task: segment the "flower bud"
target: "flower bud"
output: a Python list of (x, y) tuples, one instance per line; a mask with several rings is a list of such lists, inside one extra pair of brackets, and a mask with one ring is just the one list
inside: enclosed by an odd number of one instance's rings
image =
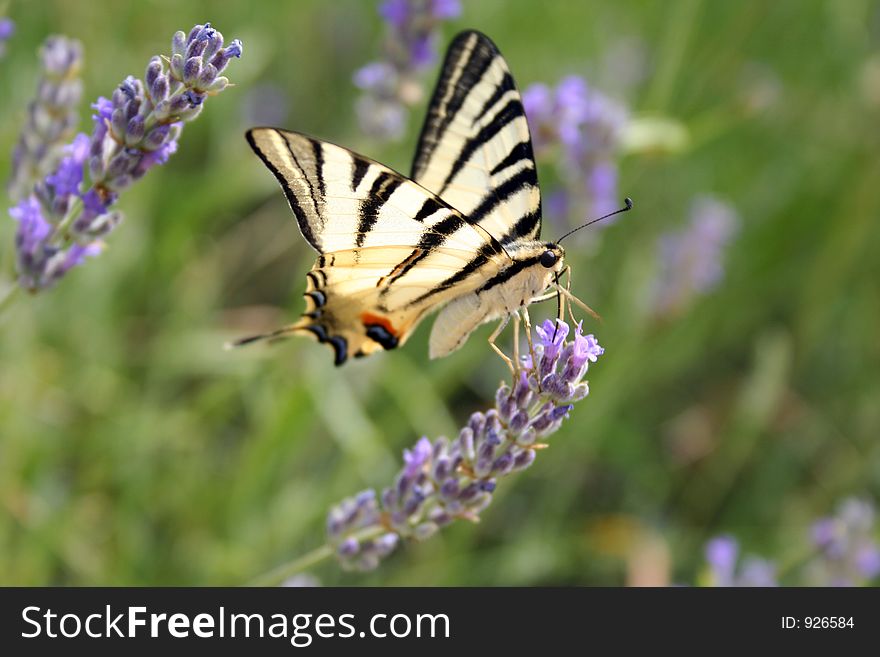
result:
[(125, 135), (125, 143), (129, 146), (133, 146), (137, 144), (141, 141), (144, 135), (144, 119), (139, 116), (134, 116), (128, 123)]
[(153, 56), (147, 66), (144, 78), (147, 88), (151, 87), (162, 72), (162, 62), (159, 57)]
[(159, 74), (150, 87), (150, 98), (154, 106), (157, 105), (167, 97), (168, 93), (168, 80), (166, 76)]
[(169, 67), (172, 77), (177, 80), (182, 80), (183, 78), (185, 61), (183, 54), (178, 53), (171, 56)]
[(182, 57), (185, 52), (186, 46), (186, 34), (182, 31), (176, 31), (172, 38), (171, 46), (172, 56), (179, 55)]
[(195, 88), (201, 90), (207, 90), (216, 79), (218, 75), (217, 69), (211, 64), (207, 64), (201, 71), (195, 84)]
[(191, 57), (184, 63), (183, 80), (187, 86), (192, 86), (201, 72), (202, 59), (198, 57)]

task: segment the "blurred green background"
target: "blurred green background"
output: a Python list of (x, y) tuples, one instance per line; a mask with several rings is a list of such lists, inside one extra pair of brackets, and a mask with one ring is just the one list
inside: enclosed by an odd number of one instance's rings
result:
[[(587, 322), (607, 351), (590, 373), (591, 392), (530, 470), (502, 482), (480, 525), (457, 523), (423, 544), (407, 545), (371, 574), (344, 573), (330, 561), (311, 571), (323, 584), (436, 585), (617, 584), (695, 581), (708, 537), (724, 532), (736, 535), (746, 551), (777, 559), (784, 569), (803, 557), (810, 522), (853, 493), (876, 500), (880, 483), (880, 156), (880, 8), (873, 2), (531, 2), (465, 1), (463, 16), (444, 27), (443, 45), (462, 27), (480, 28), (500, 45), (521, 88), (579, 73), (624, 100), (634, 117), (657, 116), (681, 122), (690, 138), (676, 151), (624, 156), (619, 191), (636, 199), (636, 211), (598, 233), (566, 242), (577, 294), (603, 315), (603, 323)], [(402, 451), (420, 436), (454, 435), (470, 412), (488, 407), (505, 368), (485, 345), (486, 326), (455, 355), (429, 363), (426, 325), (400, 350), (333, 369), (329, 350), (306, 340), (228, 353), (221, 346), (231, 338), (286, 322), (300, 313), (304, 274), (314, 261), (277, 186), (242, 138), (261, 105), (273, 98), (281, 125), (344, 144), (406, 172), (424, 108), (416, 107), (405, 139), (393, 145), (370, 141), (356, 127), (352, 72), (378, 56), (384, 28), (371, 2), (57, 2), (12, 2), (7, 11), (18, 27), (0, 67), (0, 151), (10, 155), (39, 71), (36, 49), (47, 34), (63, 32), (86, 46), (81, 130), (89, 130), (88, 105), (130, 73), (141, 77), (150, 55), (168, 52), (172, 32), (209, 20), (228, 38), (241, 37), (246, 53), (228, 69), (236, 87), (209, 101), (201, 118), (185, 128), (178, 153), (120, 198), (126, 221), (110, 238), (108, 251), (39, 296), (22, 295), (0, 318), (0, 585), (236, 585), (322, 544), (326, 509), (344, 496), (391, 481)], [(741, 227), (727, 250), (723, 283), (673, 317), (657, 322), (645, 304), (659, 271), (657, 239), (685, 224), (690, 201), (702, 193), (725, 199), (741, 216)], [(615, 61), (636, 51), (644, 74), (615, 89)], [(9, 276), (14, 221), (0, 220), (4, 276)], [(535, 319), (554, 315), (553, 303), (532, 310)], [(0, 179), (8, 176), (10, 156), (0, 158)]]

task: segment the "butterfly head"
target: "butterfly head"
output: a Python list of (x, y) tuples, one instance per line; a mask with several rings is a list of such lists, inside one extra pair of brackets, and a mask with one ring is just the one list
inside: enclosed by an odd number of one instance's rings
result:
[(539, 258), (539, 262), (545, 269), (557, 272), (561, 270), (564, 258), (564, 249), (559, 245), (548, 241), (544, 246), (545, 247)]

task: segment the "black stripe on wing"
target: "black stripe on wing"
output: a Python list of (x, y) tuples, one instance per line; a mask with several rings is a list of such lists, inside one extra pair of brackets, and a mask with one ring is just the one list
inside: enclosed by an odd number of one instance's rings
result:
[(449, 289), (461, 283), (471, 276), (476, 274), (495, 254), (491, 243), (486, 243), (475, 255), (468, 263), (454, 274), (448, 277), (432, 289), (427, 291), (407, 304), (408, 307), (414, 307), (424, 302), (432, 297)]
[[(537, 180), (534, 169), (526, 168), (516, 174), (507, 180), (485, 197), (478, 207), (472, 211), (468, 217), (469, 222), (479, 224), (482, 219), (495, 210), (511, 196), (527, 187), (533, 187), (537, 185)], [(531, 235), (531, 231), (538, 227), (540, 212), (533, 217), (534, 221), (527, 233), (523, 233), (521, 236)], [(504, 237), (498, 236), (499, 241), (504, 242)]]
[(254, 151), (280, 184), (291, 208), (297, 220), (301, 233), (315, 250), (321, 251), (320, 244), (314, 232), (308, 215), (301, 204), (296, 192), (290, 185), (286, 177), (273, 163), (266, 152), (257, 144), (255, 137), (256, 129), (246, 131), (246, 139)]
[[(497, 136), (509, 123), (524, 116), (524, 109), (521, 102), (517, 99), (512, 99), (494, 117), (491, 122), (484, 126), (475, 137), (465, 142), (456, 159), (446, 176), (442, 186), (438, 193), (441, 197), (452, 181), (472, 157), (477, 150)], [(533, 165), (525, 171), (530, 171), (534, 186), (537, 186), (537, 176)], [(531, 151), (529, 147), (528, 154), (531, 160)]]
[(357, 247), (362, 247), (367, 236), (378, 220), (380, 211), (397, 188), (401, 186), (403, 180), (384, 170), (375, 179), (368, 195), (361, 203), (359, 208), (360, 216), (355, 239)]
[[(445, 132), (462, 106), (467, 95), (480, 80), (495, 58), (499, 53), (497, 48), (489, 38), (477, 31), (464, 31), (457, 36), (449, 46), (441, 71), (418, 142), (412, 168), (412, 178), (417, 179), (424, 171), (435, 148), (440, 142)], [(462, 68), (459, 65), (463, 56), (467, 57)]]
[[(457, 36), (450, 45), (421, 133), (412, 168), (413, 178), (464, 214), (469, 223), (482, 226), (504, 244), (504, 237), (537, 238), (540, 233), (540, 199), (537, 172), (523, 104), (507, 65), (494, 43), (487, 36), (475, 31), (466, 31)], [(486, 173), (481, 189), (474, 181), (475, 173), (484, 168)], [(458, 178), (467, 169), (467, 187), (457, 188)], [(520, 190), (530, 190), (529, 195), (512, 198)]]

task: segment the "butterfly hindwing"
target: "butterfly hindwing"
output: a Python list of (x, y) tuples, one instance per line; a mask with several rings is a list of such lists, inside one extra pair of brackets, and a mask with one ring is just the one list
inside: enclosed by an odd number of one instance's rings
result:
[(450, 46), (422, 130), (412, 168), (413, 179), (486, 230), (503, 244), (523, 239), (536, 239), (540, 232), (540, 195), (529, 130), (521, 98), (507, 65), (494, 43), (487, 36), (475, 31), (467, 31), (458, 35)]
[[(462, 293), (462, 287), (439, 288), (438, 283), (461, 271), (471, 259), (472, 253), (446, 247), (438, 247), (418, 266), (401, 275), (415, 256), (409, 245), (346, 250), (321, 255), (307, 275), (306, 300), (307, 308), (300, 321), (288, 330), (307, 332), (333, 348), (337, 366), (350, 356), (361, 357), (380, 349), (393, 349), (403, 344), (426, 314)], [(482, 275), (463, 282), (464, 289), (473, 290), (482, 281)], [(498, 271), (501, 265), (496, 257), (483, 265), (487, 271)]]

